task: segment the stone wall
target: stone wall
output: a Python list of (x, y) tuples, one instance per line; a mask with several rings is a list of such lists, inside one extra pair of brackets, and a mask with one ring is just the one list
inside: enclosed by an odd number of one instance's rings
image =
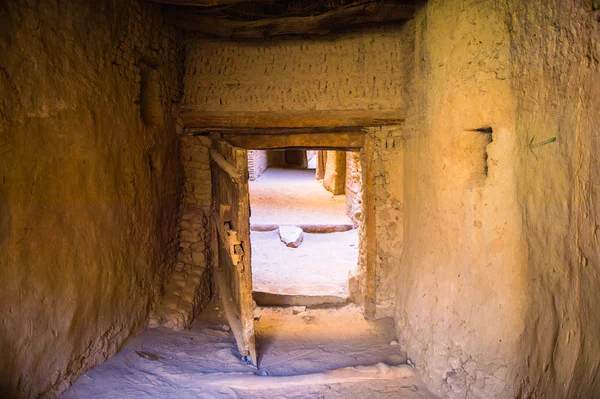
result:
[(157, 327), (162, 325), (178, 330), (188, 327), (198, 313), (205, 308), (211, 297), (210, 227), (211, 183), (209, 152), (211, 145), (211, 139), (207, 136), (181, 136), (181, 151), (185, 175), (183, 199), (181, 206), (181, 218), (178, 225), (179, 229), (179, 250), (174, 270), (157, 310), (152, 316), (149, 323), (149, 327)]
[(0, 315), (0, 391), (7, 397), (54, 397), (86, 370), (106, 359), (146, 325), (149, 308), (160, 294), (165, 277), (170, 273), (177, 251), (176, 226), (182, 179), (178, 142), (172, 104), (180, 98), (177, 62), (179, 51), (174, 30), (163, 25), (159, 6), (136, 2), (50, 0), (41, 2), (7, 1), (0, 6), (0, 215)]
[(268, 158), (266, 150), (248, 150), (248, 162), (249, 176), (249, 180), (254, 181), (267, 169), (268, 165)]

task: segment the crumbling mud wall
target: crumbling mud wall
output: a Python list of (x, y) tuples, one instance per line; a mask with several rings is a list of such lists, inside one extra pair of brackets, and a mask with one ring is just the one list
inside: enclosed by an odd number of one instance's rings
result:
[(13, 0), (0, 4), (0, 252), (0, 384), (2, 397), (52, 397), (62, 391), (85, 370), (105, 360), (145, 326), (149, 309), (160, 292), (177, 254), (176, 225), (183, 172), (180, 165), (178, 140), (172, 110), (173, 101), (179, 99), (176, 33), (163, 25), (160, 7), (134, 1), (49, 1), (27, 3)]
[(346, 213), (352, 221), (355, 228), (358, 228), (362, 219), (362, 197), (363, 193), (362, 188), (362, 171), (359, 151), (348, 151), (346, 154), (346, 183), (345, 187), (346, 203)]
[(185, 175), (183, 198), (180, 211), (181, 216), (178, 226), (179, 240), (179, 251), (177, 255), (177, 262), (165, 288), (165, 293), (155, 311), (152, 312), (149, 322), (150, 327), (166, 326), (175, 330), (181, 330), (189, 326), (194, 319), (206, 306), (211, 298), (211, 288), (212, 284), (210, 250), (211, 241), (210, 232), (211, 183), (209, 152), (211, 145), (211, 139), (207, 136), (181, 136), (181, 153)]
[(526, 241), (526, 264), (521, 279), (527, 282), (527, 301), (522, 311), (525, 322), (524, 334), (519, 349), (521, 359), (520, 380), (521, 394), (528, 397), (585, 398), (600, 398), (600, 222), (600, 2), (575, 0), (571, 1), (550, 0), (540, 3), (533, 1), (510, 1), (509, 7), (511, 38), (510, 53), (513, 89), (517, 100), (517, 141), (516, 186), (519, 212), (523, 215), (523, 236)]
[[(373, 186), (370, 191), (374, 195), (374, 199), (376, 211), (375, 218), (376, 252), (377, 251), (375, 280), (376, 292), (376, 317), (393, 317), (395, 310), (395, 302), (398, 291), (398, 275), (400, 262), (402, 258), (404, 247), (404, 202), (406, 193), (404, 189), (404, 145), (399, 127), (386, 126), (379, 128), (371, 128), (367, 138), (371, 143), (369, 147), (371, 161), (368, 167), (369, 171), (372, 175)], [(370, 190), (364, 189), (366, 194)]]

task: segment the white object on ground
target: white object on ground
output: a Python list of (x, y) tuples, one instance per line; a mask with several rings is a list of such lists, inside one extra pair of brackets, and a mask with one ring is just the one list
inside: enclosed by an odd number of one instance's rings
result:
[(301, 244), (304, 238), (304, 234), (302, 229), (296, 226), (279, 226), (279, 236), (281, 241), (287, 246), (293, 248), (298, 248)]

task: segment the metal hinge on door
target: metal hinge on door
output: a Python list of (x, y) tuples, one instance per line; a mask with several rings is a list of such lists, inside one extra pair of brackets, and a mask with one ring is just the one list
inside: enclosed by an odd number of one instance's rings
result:
[(228, 240), (228, 243), (231, 260), (234, 266), (238, 266), (237, 267), (238, 272), (243, 272), (243, 265), (242, 261), (244, 253), (242, 242), (238, 239), (238, 235), (237, 231), (230, 229), (229, 223), (225, 223), (224, 225)]

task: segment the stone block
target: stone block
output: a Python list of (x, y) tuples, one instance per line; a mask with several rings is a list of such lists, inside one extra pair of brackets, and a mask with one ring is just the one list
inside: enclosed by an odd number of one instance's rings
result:
[(205, 265), (206, 261), (206, 255), (201, 251), (197, 251), (192, 253), (192, 258), (195, 265)]
[(300, 246), (303, 241), (304, 235), (302, 229), (296, 226), (279, 226), (279, 232), (280, 240), (287, 246), (292, 248), (296, 248)]

